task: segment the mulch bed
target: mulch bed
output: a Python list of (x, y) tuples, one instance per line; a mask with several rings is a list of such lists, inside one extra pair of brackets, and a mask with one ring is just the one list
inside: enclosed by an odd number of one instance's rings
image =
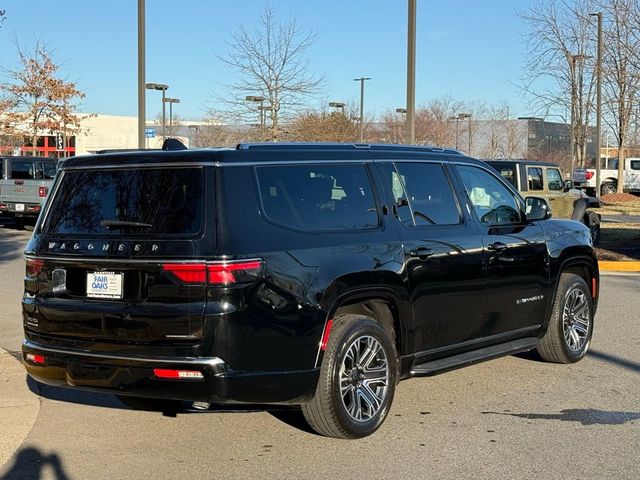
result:
[(636, 201), (640, 198), (639, 197), (626, 193), (616, 193), (614, 194), (610, 194), (601, 196), (601, 200), (604, 204), (608, 203), (627, 202)]

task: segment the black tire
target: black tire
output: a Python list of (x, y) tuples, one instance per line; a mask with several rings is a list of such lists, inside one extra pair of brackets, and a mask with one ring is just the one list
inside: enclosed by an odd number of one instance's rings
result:
[(583, 219), (583, 223), (589, 228), (590, 232), (591, 239), (594, 246), (599, 244), (600, 240), (601, 229), (600, 224), (600, 219), (598, 215), (592, 212), (588, 212)]
[(587, 353), (593, 332), (594, 316), (593, 303), (589, 287), (583, 278), (575, 274), (563, 273), (560, 278), (554, 301), (553, 308), (546, 333), (538, 342), (537, 351), (544, 360), (556, 363), (574, 363), (582, 359)]
[[(320, 370), (320, 376), (314, 397), (311, 401), (301, 406), (303, 414), (312, 429), (322, 435), (338, 438), (360, 438), (371, 434), (382, 424), (388, 413), (394, 396), (397, 373), (397, 356), (395, 347), (388, 334), (382, 326), (370, 318), (361, 315), (345, 314), (335, 318)], [(343, 381), (344, 396), (341, 392), (341, 376)], [(365, 383), (367, 372), (372, 379)], [(365, 354), (375, 351), (373, 357)], [(362, 352), (365, 362), (360, 363)], [(378, 381), (372, 380), (377, 375)]]
[(142, 397), (122, 395), (116, 395), (117, 398), (128, 407), (135, 410), (165, 412), (172, 412), (181, 410), (182, 402), (178, 400), (164, 399)]
[(613, 182), (606, 182), (602, 184), (601, 185), (601, 195), (615, 194), (617, 191), (617, 185)]

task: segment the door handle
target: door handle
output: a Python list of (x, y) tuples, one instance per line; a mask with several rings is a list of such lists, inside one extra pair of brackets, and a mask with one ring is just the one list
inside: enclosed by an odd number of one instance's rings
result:
[(434, 254), (431, 248), (423, 246), (416, 248), (415, 249), (410, 251), (410, 256), (412, 257), (416, 257), (421, 259), (425, 259)]
[(499, 253), (503, 252), (507, 247), (506, 243), (500, 242), (495, 242), (493, 243), (488, 245), (487, 249)]

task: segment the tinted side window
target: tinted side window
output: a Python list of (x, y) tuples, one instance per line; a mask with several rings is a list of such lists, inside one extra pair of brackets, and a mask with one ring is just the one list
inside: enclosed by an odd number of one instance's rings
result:
[(407, 193), (408, 202), (413, 214), (413, 224), (418, 225), (450, 225), (460, 223), (460, 216), (457, 202), (448, 179), (441, 164), (431, 163), (402, 163), (398, 162), (396, 167)]
[(16, 179), (35, 179), (34, 163), (30, 161), (13, 161), (15, 162), (10, 162), (11, 166), (11, 178)]
[(634, 160), (630, 161), (630, 169), (635, 170), (640, 170), (640, 160)]
[(309, 231), (336, 230), (348, 230), (372, 228), (378, 226), (378, 216), (370, 180), (365, 166), (361, 164), (343, 165), (314, 165), (297, 165), (257, 167), (256, 171), (262, 204), (266, 217), (276, 223), (295, 229)]
[(516, 167), (513, 165), (507, 165), (503, 166), (492, 164), (493, 167), (497, 170), (499, 174), (515, 187), (516, 189), (518, 188), (516, 178)]
[(57, 166), (56, 163), (46, 162), (41, 163), (43, 164), (39, 164), (39, 177), (46, 180), (50, 180), (54, 178), (57, 170)]
[(527, 169), (528, 189), (531, 190), (543, 190), (543, 186), (542, 169), (537, 167), (530, 167)]
[(521, 216), (519, 203), (514, 195), (494, 176), (480, 168), (460, 165), (457, 168), (477, 217), (483, 225), (504, 225), (520, 223)]
[(547, 169), (547, 177), (548, 189), (554, 191), (558, 191), (562, 190), (563, 186), (562, 178), (559, 170), (555, 169)]

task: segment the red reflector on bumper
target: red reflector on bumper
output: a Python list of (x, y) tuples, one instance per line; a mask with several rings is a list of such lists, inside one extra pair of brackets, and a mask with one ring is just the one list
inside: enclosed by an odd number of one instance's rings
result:
[(203, 374), (199, 371), (185, 370), (163, 369), (155, 369), (153, 370), (155, 377), (165, 379), (188, 380), (199, 380), (204, 378)]
[(44, 355), (38, 354), (27, 353), (25, 356), (26, 359), (31, 362), (37, 364), (43, 364), (45, 363), (45, 359)]

